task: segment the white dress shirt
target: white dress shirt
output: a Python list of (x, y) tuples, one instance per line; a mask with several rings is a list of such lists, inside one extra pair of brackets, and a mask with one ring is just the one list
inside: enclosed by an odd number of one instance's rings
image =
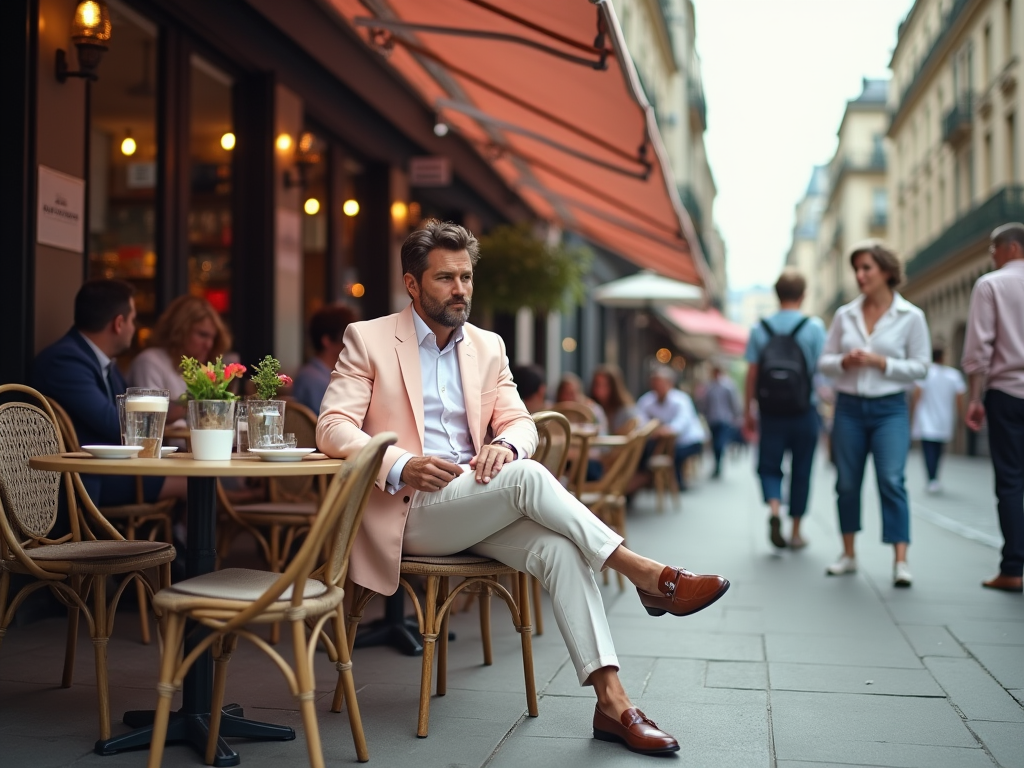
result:
[[(914, 381), (926, 377), (931, 357), (931, 347), (929, 331), (923, 311), (903, 298), (899, 293), (894, 293), (893, 300), (889, 308), (877, 321), (871, 334), (867, 332), (862, 308), (864, 300), (863, 295), (836, 310), (818, 366), (819, 371), (833, 379), (835, 388), (839, 392), (869, 398), (887, 396), (912, 389)], [(842, 360), (846, 353), (859, 349), (887, 358), (884, 372), (874, 367), (863, 366), (843, 370)]]
[(637, 402), (636, 409), (642, 420), (656, 419), (676, 434), (676, 445), (689, 445), (703, 442), (706, 437), (704, 428), (699, 418), (691, 398), (687, 393), (673, 388), (668, 391), (664, 401), (659, 401), (656, 392), (650, 391), (641, 396)]
[[(456, 345), (463, 341), (464, 334), (462, 326), (456, 328), (445, 349), (438, 349), (436, 337), (414, 309), (412, 313), (418, 343), (423, 391), (424, 438), (423, 442), (424, 456), (434, 456), (465, 466), (476, 454), (468, 422), (460, 368)], [(388, 491), (393, 494), (405, 486), (401, 481), (402, 470), (414, 454), (406, 453), (396, 461), (386, 479)], [(512, 447), (517, 459), (523, 452), (507, 439), (498, 437)]]

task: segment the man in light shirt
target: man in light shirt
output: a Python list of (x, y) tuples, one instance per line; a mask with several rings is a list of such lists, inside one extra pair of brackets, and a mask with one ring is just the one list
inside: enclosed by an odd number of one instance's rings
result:
[[(655, 438), (671, 434), (676, 436), (674, 461), (680, 490), (685, 490), (683, 467), (688, 457), (700, 455), (707, 435), (698, 415), (692, 399), (689, 394), (675, 388), (675, 372), (667, 366), (659, 366), (651, 373), (650, 382), (651, 389), (637, 400), (636, 411), (642, 423), (655, 418), (662, 423), (653, 434)], [(647, 445), (644, 464), (653, 450), (654, 440)]]
[(977, 432), (988, 419), (990, 452), (995, 472), (999, 519), (1004, 538), (1000, 574), (982, 584), (988, 588), (1020, 593), (1024, 590), (1024, 428), (1024, 223), (1009, 223), (992, 231), (990, 249), (997, 270), (978, 279), (972, 294), (961, 368), (969, 375), (969, 401), (966, 417), (967, 426)]
[(938, 478), (939, 465), (945, 444), (949, 443), (954, 437), (954, 430), (958, 415), (963, 413), (964, 394), (967, 388), (962, 375), (958, 370), (943, 364), (944, 352), (941, 348), (934, 348), (932, 354), (932, 364), (925, 379), (917, 382), (912, 397), (912, 439), (920, 440), (928, 477), (927, 491), (932, 494), (941, 492), (942, 488)]
[(679, 744), (632, 705), (617, 675), (619, 664), (594, 573), (610, 566), (636, 584), (641, 602), (650, 615), (693, 613), (714, 602), (728, 590), (729, 582), (719, 576), (701, 576), (639, 556), (622, 546), (622, 539), (565, 490), (541, 464), (527, 460), (537, 444), (537, 430), (515, 387), (502, 337), (469, 324), (478, 243), (475, 237), (462, 226), (431, 220), (408, 237), (401, 250), (404, 283), (412, 303), (397, 314), (350, 325), (323, 401), (317, 431), (317, 446), (328, 455), (345, 458), (357, 452), (376, 432), (396, 431), (399, 442), (387, 450), (352, 552), (350, 576), (355, 583), (382, 595), (398, 590), (402, 555), (445, 556), (468, 550), (534, 575), (551, 593), (555, 617), (581, 684), (593, 686), (598, 700), (593, 722), (595, 738), (623, 742), (634, 751), (650, 754), (678, 751)]

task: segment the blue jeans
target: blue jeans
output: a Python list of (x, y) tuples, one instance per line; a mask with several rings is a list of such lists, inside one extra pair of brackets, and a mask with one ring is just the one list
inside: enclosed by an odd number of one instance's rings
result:
[(732, 424), (727, 422), (714, 422), (709, 425), (712, 436), (712, 441), (714, 460), (715, 462), (714, 473), (717, 477), (721, 471), (721, 464), (723, 455), (732, 438), (734, 428)]
[(937, 441), (925, 440), (921, 439), (921, 445), (929, 481), (936, 481), (937, 479), (940, 461), (943, 451), (944, 443)]
[(836, 488), (840, 527), (843, 534), (855, 533), (861, 529), (861, 491), (866, 460), (869, 453), (873, 456), (881, 504), (883, 528), (882, 540), (886, 543), (910, 543), (909, 509), (904, 476), (910, 441), (908, 408), (905, 393), (875, 398), (867, 398), (840, 393), (836, 401), (833, 431), (833, 455), (838, 471)]
[(758, 470), (765, 502), (772, 500), (781, 500), (783, 475), (782, 466), (784, 455), (787, 450), (791, 453), (791, 471), (789, 501), (789, 516), (796, 518), (802, 517), (806, 511), (815, 450), (818, 442), (819, 422), (817, 412), (810, 407), (805, 413), (797, 416), (762, 416), (761, 421)]

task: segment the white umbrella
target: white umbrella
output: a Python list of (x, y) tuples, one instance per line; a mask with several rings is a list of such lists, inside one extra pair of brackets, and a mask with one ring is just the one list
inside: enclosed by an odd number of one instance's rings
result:
[(593, 294), (596, 301), (606, 306), (624, 308), (650, 308), (683, 303), (698, 303), (704, 298), (704, 292), (700, 287), (663, 277), (649, 270), (645, 270), (636, 274), (610, 282), (598, 287)]

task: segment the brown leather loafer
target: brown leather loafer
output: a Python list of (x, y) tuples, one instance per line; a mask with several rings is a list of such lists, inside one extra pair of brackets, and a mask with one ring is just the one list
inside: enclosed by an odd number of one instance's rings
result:
[(984, 587), (1003, 591), (1019, 593), (1024, 592), (1024, 578), (1010, 576), (1001, 574), (981, 584)]
[(666, 566), (661, 575), (659, 582), (661, 594), (651, 594), (637, 588), (640, 601), (651, 616), (661, 616), (667, 612), (677, 616), (686, 616), (702, 610), (722, 597), (730, 587), (730, 582), (723, 577), (716, 575), (702, 575), (693, 573), (681, 568)]
[(596, 706), (593, 724), (594, 739), (623, 743), (627, 748), (636, 753), (653, 755), (679, 751), (679, 745), (675, 738), (663, 731), (639, 709), (632, 707), (623, 712), (618, 722), (604, 713)]

